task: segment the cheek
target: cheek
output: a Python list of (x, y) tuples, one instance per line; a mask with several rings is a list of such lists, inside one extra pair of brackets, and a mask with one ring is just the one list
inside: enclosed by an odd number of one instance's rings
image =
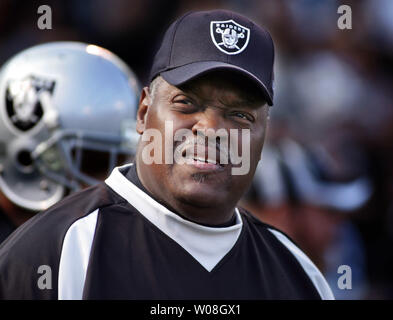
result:
[(169, 108), (171, 107), (164, 105), (166, 106), (158, 106), (153, 109), (147, 120), (147, 126), (151, 128), (157, 128), (155, 129), (165, 128), (166, 121), (173, 129), (175, 133), (179, 129), (187, 128), (192, 129), (192, 117), (189, 115), (182, 114), (174, 111)]
[[(161, 129), (160, 130), (163, 134), (163, 144), (165, 144), (165, 139), (167, 143), (171, 143), (173, 148), (180, 144), (185, 138), (185, 136), (192, 135), (192, 129), (194, 122), (192, 116), (188, 115), (181, 114), (168, 110), (170, 111), (163, 112), (158, 115), (160, 125)], [(176, 141), (180, 139), (182, 141)]]
[(146, 120), (146, 128), (149, 129), (153, 128), (155, 129), (159, 129), (159, 131), (162, 126), (163, 128), (164, 123), (162, 115), (157, 109), (156, 107), (149, 109), (148, 114)]
[(265, 121), (264, 123), (259, 126), (258, 130), (256, 130), (254, 136), (253, 134), (253, 139), (252, 146), (255, 150), (259, 157), (262, 151), (265, 140), (266, 135), (267, 125)]
[(154, 139), (154, 153), (152, 150), (150, 156), (153, 157), (156, 153), (160, 154), (159, 159), (160, 159), (159, 163), (154, 163), (150, 166), (156, 167), (160, 167), (160, 169), (165, 171), (170, 170), (174, 163), (174, 153), (177, 147), (182, 141), (175, 141), (175, 136), (176, 132), (181, 133), (180, 129), (190, 129), (189, 124), (190, 120), (183, 116), (179, 116), (168, 108), (155, 108), (157, 109), (151, 111), (151, 112), (146, 120), (146, 129), (150, 129), (149, 133), (154, 131), (154, 137), (148, 141), (143, 143), (142, 148), (148, 146), (152, 146), (153, 140)]
[(250, 133), (250, 137), (249, 142), (244, 145), (243, 148), (249, 148), (250, 156), (251, 160), (259, 160), (262, 152), (265, 137), (264, 130), (260, 129), (257, 131), (253, 131)]

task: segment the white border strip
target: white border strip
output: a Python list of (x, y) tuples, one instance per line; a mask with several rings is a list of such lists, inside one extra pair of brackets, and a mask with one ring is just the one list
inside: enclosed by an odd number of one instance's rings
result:
[(267, 229), (275, 235), (278, 240), (286, 246), (299, 262), (310, 279), (323, 300), (335, 300), (334, 296), (327, 282), (322, 274), (310, 259), (292, 242), (283, 234), (273, 229)]
[(87, 269), (89, 261), (90, 253), (95, 232), (99, 208), (91, 213), (73, 223), (68, 230), (65, 236), (61, 253), (58, 280), (58, 300), (80, 300), (82, 299)]

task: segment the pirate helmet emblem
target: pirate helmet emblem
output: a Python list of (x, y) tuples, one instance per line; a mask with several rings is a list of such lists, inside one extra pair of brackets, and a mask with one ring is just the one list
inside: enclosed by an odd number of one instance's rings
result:
[(55, 82), (42, 79), (32, 76), (25, 77), (27, 78), (13, 80), (9, 82), (6, 92), (6, 105), (7, 113), (13, 125), (22, 131), (27, 131), (36, 125), (43, 116), (43, 108), (41, 104), (41, 96), (43, 92), (51, 94), (53, 93)]
[(233, 55), (241, 53), (247, 46), (249, 41), (250, 33), (250, 29), (243, 26), (239, 24), (232, 20), (225, 21), (211, 21), (210, 29), (212, 40), (216, 47), (221, 51), (227, 54)]

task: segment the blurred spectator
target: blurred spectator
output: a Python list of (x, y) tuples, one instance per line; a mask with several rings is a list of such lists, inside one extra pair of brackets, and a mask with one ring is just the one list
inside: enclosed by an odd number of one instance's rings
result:
[[(356, 177), (348, 181), (340, 181), (336, 172), (340, 172), (342, 177), (342, 170), (331, 170), (341, 165), (335, 165), (333, 159), (327, 159), (327, 153), (321, 153), (321, 148), (314, 150), (310, 148), (306, 149), (292, 140), (284, 139), (275, 144), (265, 146), (262, 155), (262, 165), (258, 167), (252, 190), (243, 203), (262, 220), (286, 232), (310, 257), (327, 277), (336, 298), (353, 299), (365, 298), (367, 284), (366, 271), (365, 250), (358, 229), (350, 220), (350, 214), (355, 212), (365, 205), (370, 198), (372, 191), (372, 186), (367, 176), (363, 176), (358, 173)], [(337, 271), (340, 265), (347, 265), (351, 267), (353, 288), (349, 291), (340, 290), (337, 285), (338, 276)]]

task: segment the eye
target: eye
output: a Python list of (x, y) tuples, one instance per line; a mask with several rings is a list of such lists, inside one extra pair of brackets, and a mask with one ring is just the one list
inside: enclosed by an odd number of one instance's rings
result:
[(231, 115), (235, 117), (245, 121), (254, 122), (254, 117), (251, 115), (249, 113), (236, 111), (237, 112), (233, 112)]
[(173, 99), (173, 105), (174, 109), (180, 112), (185, 113), (190, 113), (194, 112), (198, 109), (195, 103), (190, 99), (186, 97), (182, 96), (178, 96)]
[(188, 105), (192, 105), (192, 102), (191, 101), (186, 99), (181, 99), (183, 100), (176, 100), (175, 103), (178, 103)]

